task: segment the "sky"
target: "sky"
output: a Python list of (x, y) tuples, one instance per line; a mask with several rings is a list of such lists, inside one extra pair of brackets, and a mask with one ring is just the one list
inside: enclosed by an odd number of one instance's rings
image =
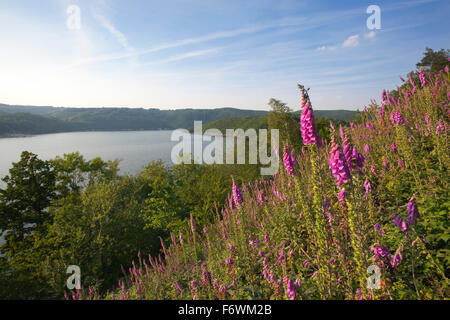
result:
[[(313, 108), (321, 110), (337, 109), (360, 110), (372, 99), (379, 100), (382, 89), (392, 89), (401, 83), (399, 78), (414, 69), (427, 47), (435, 49), (450, 48), (450, 2), (445, 0), (364, 1), (306, 0), (184, 0), (151, 1), (144, 0), (0, 0), (0, 103), (27, 105), (44, 105), (74, 107), (129, 107), (171, 109), (235, 107), (245, 109), (267, 110), (270, 97), (282, 100), (295, 110), (301, 108), (297, 82), (309, 87)], [(365, 11), (371, 4), (380, 7), (380, 29), (369, 29), (367, 21), (372, 14)]]

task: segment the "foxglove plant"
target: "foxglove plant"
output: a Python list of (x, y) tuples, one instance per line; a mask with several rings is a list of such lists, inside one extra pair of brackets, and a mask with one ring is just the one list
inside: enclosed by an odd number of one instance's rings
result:
[(300, 120), (300, 126), (303, 144), (308, 145), (314, 145), (317, 141), (317, 137), (315, 132), (314, 123), (314, 118), (311, 106), (309, 99), (309, 96), (303, 85), (298, 84), (299, 87), (302, 93), (302, 108)]
[(329, 166), (336, 181), (337, 186), (339, 187), (348, 182), (350, 178), (348, 168), (345, 162), (345, 158), (341, 153), (339, 149), (339, 145), (335, 142), (333, 137), (332, 139), (329, 162)]
[(397, 110), (396, 110), (391, 113), (390, 119), (392, 123), (398, 126), (402, 124), (404, 124), (404, 120), (402, 114)]
[(393, 221), (396, 225), (400, 231), (404, 233), (407, 238), (408, 235), (408, 227), (406, 221), (403, 220), (399, 217), (394, 214), (391, 216), (393, 217)]
[(408, 223), (411, 225), (413, 225), (418, 218), (419, 220), (420, 216), (415, 202), (415, 198), (413, 197), (411, 197), (409, 201), (407, 207), (408, 213)]
[[(318, 138), (303, 149), (300, 157), (295, 158), (287, 145), (283, 151), (283, 160), (287, 174), (280, 174), (261, 182), (240, 188), (234, 182), (229, 199), (212, 224), (197, 226), (208, 233), (199, 235), (187, 221), (184, 236), (172, 237), (171, 247), (163, 247), (161, 258), (149, 259), (149, 266), (135, 262), (116, 292), (108, 294), (108, 298), (124, 299), (144, 297), (150, 299), (243, 299), (247, 297), (243, 286), (257, 286), (262, 299), (354, 299), (356, 290), (356, 299), (441, 298), (444, 291), (438, 282), (447, 283), (446, 277), (434, 265), (436, 244), (435, 237), (430, 237), (427, 246), (421, 232), (438, 233), (436, 226), (441, 227), (439, 214), (430, 215), (426, 208), (437, 208), (444, 199), (436, 190), (445, 190), (444, 178), (448, 167), (447, 144), (449, 73), (432, 76), (425, 73), (425, 88), (419, 84), (416, 91), (414, 82), (397, 89), (396, 95), (384, 92), (383, 103), (386, 116), (380, 117), (375, 102), (361, 114), (361, 120), (351, 124), (347, 131), (340, 128), (341, 140), (334, 140), (323, 149), (318, 148)], [(386, 280), (380, 290), (367, 289), (367, 266), (375, 263), (381, 267), (383, 276)], [(306, 117), (304, 133), (315, 133), (311, 117)], [(424, 218), (418, 227), (419, 215), (416, 203), (427, 203), (420, 212)], [(312, 111), (308, 96), (304, 95), (304, 109)], [(399, 207), (396, 200), (410, 198), (407, 206)], [(435, 279), (437, 290), (427, 287), (430, 277)], [(96, 292), (88, 295), (80, 294), (79, 298), (97, 299)], [(386, 211), (393, 215), (393, 225), (386, 216)], [(363, 166), (365, 158), (370, 159), (367, 170)], [(395, 279), (401, 279), (401, 286), (393, 285)], [(389, 250), (395, 245), (399, 245), (396, 253)], [(403, 238), (409, 232), (415, 239)], [(427, 259), (416, 259), (418, 253)], [(370, 147), (360, 155), (366, 144)], [(417, 182), (410, 178), (416, 174)], [(295, 189), (288, 186), (295, 183)]]
[(285, 276), (284, 281), (286, 285), (286, 293), (290, 301), (291, 300), (296, 300), (296, 296), (295, 287), (292, 281), (287, 276), (286, 278)]
[(284, 166), (286, 170), (291, 177), (294, 176), (294, 168), (293, 170), (294, 161), (291, 150), (290, 149), (288, 145), (287, 144), (284, 148), (283, 153), (283, 158)]
[(240, 189), (236, 184), (234, 179), (233, 177), (232, 194), (234, 203), (237, 207), (239, 205), (243, 202), (243, 198), (242, 193)]

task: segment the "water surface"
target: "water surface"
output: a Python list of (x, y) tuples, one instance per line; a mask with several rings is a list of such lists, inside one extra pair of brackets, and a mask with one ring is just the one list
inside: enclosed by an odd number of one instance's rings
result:
[(92, 159), (96, 157), (100, 157), (104, 160), (111, 160), (120, 159), (120, 174), (128, 173), (132, 174), (136, 173), (145, 165), (154, 160), (160, 159), (167, 163), (170, 162), (171, 149), (178, 142), (170, 142), (171, 131), (123, 131), (121, 132), (81, 132), (40, 135), (28, 137), (6, 138), (0, 139), (0, 176), (4, 177), (12, 166), (12, 163), (20, 160), (20, 156), (23, 151), (29, 151), (38, 155), (40, 159), (47, 160), (69, 153), (78, 151), (81, 154), (88, 160)]
[[(172, 131), (124, 131), (120, 132), (81, 132), (40, 135), (28, 137), (0, 138), (0, 177), (2, 178), (8, 174), (13, 162), (19, 162), (22, 151), (28, 151), (37, 154), (40, 159), (47, 160), (69, 153), (78, 151), (87, 161), (96, 157), (100, 157), (104, 160), (111, 160), (120, 159), (119, 167), (121, 174), (129, 173), (134, 174), (140, 171), (144, 165), (148, 164), (153, 160), (163, 160), (166, 164), (171, 164), (171, 149), (178, 142), (171, 142), (170, 139)], [(0, 187), (5, 187), (4, 183), (0, 180)], [(4, 242), (0, 236), (0, 245)]]

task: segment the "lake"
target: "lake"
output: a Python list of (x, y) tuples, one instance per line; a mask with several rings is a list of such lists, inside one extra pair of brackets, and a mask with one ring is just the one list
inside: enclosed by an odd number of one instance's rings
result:
[[(143, 166), (154, 160), (160, 159), (170, 165), (171, 163), (171, 149), (178, 142), (171, 142), (170, 139), (172, 131), (122, 131), (120, 132), (79, 132), (39, 135), (28, 137), (0, 138), (0, 177), (4, 177), (12, 166), (12, 163), (20, 160), (20, 156), (23, 151), (29, 151), (38, 155), (40, 159), (47, 160), (54, 158), (57, 156), (62, 156), (66, 153), (78, 152), (84, 156), (88, 160), (96, 157), (100, 157), (104, 160), (121, 159), (119, 166), (121, 174), (129, 173), (134, 174), (140, 171)], [(1, 187), (5, 186), (4, 182), (0, 182)], [(0, 244), (3, 242), (0, 236)]]
[(128, 173), (135, 174), (144, 166), (154, 160), (162, 159), (167, 164), (171, 163), (170, 156), (172, 147), (178, 142), (171, 142), (170, 138), (172, 131), (122, 131), (120, 132), (79, 132), (39, 135), (28, 137), (6, 138), (0, 139), (0, 176), (3, 177), (8, 174), (8, 170), (12, 167), (12, 163), (20, 160), (20, 156), (23, 151), (29, 151), (38, 155), (40, 159), (47, 160), (54, 158), (57, 156), (62, 156), (66, 153), (78, 152), (89, 160), (96, 157), (100, 157), (104, 160), (109, 160), (120, 159), (120, 174)]

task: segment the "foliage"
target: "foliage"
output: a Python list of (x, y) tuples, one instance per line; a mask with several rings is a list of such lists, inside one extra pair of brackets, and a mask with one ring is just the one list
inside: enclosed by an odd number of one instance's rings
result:
[[(56, 208), (64, 207), (69, 200), (78, 201), (81, 193), (88, 187), (106, 180), (115, 180), (117, 173), (117, 162), (104, 162), (97, 158), (86, 162), (83, 157), (76, 153), (48, 161), (41, 160), (34, 154), (27, 152), (23, 152), (19, 163), (14, 163), (9, 174), (3, 180), (6, 184), (6, 189), (0, 189), (0, 230), (4, 230), (5, 242), (1, 247), (0, 251), (4, 255), (0, 271), (1, 281), (8, 283), (8, 289), (1, 293), (3, 298), (44, 298), (49, 296), (48, 284), (49, 280), (43, 272), (43, 263), (45, 258), (54, 252), (59, 255), (56, 241), (64, 241), (67, 235), (61, 234), (60, 238), (52, 235), (51, 230), (55, 223), (55, 217), (58, 217)], [(55, 243), (49, 241), (54, 237)]]
[(269, 102), (271, 109), (268, 116), (268, 123), (269, 133), (273, 129), (279, 129), (279, 138), (280, 144), (288, 144), (297, 150), (301, 149), (300, 148), (301, 138), (300, 133), (297, 122), (292, 115), (292, 111), (286, 104), (281, 101), (272, 98)]
[(196, 119), (205, 123), (222, 119), (246, 116), (256, 116), (266, 114), (266, 111), (243, 110), (232, 108), (224, 108), (199, 110), (189, 109), (171, 110), (124, 108), (62, 108), (0, 105), (0, 134), (36, 134), (60, 132), (83, 131), (144, 130), (152, 130), (189, 128)]
[[(313, 118), (307, 90), (300, 86), (303, 100), (300, 127), (298, 116), (279, 100), (271, 99), (272, 111), (267, 117), (267, 127), (281, 129), (280, 172), (267, 179), (258, 179), (259, 165), (179, 165), (168, 167), (159, 162), (150, 163), (137, 176), (118, 176), (118, 162), (105, 162), (98, 158), (88, 161), (77, 153), (46, 161), (26, 151), (3, 180), (7, 187), (0, 190), (0, 230), (6, 230), (6, 243), (1, 247), (0, 266), (0, 299), (62, 298), (64, 293), (67, 265), (81, 266), (83, 289), (71, 293), (71, 299), (412, 299), (441, 299), (449, 297), (450, 250), (448, 153), (450, 82), (448, 63), (438, 73), (432, 70), (436, 60), (424, 59), (420, 65), (431, 67), (410, 74), (409, 80), (393, 92), (383, 92), (380, 105), (374, 101), (350, 123)], [(376, 290), (367, 286), (368, 266), (380, 270), (381, 280)], [(264, 125), (264, 116), (242, 118), (242, 125), (256, 124)], [(65, 116), (77, 122), (81, 117), (77, 110), (60, 110)], [(98, 109), (92, 119), (104, 117), (106, 110)], [(125, 115), (119, 110), (111, 117), (117, 120)], [(50, 112), (45, 106), (39, 112)]]
[(420, 62), (415, 65), (419, 69), (423, 67), (428, 71), (432, 73), (436, 73), (443, 69), (447, 66), (450, 66), (449, 57), (450, 59), (450, 50), (446, 50), (442, 49), (435, 51), (432, 49), (427, 47), (424, 52), (424, 56)]
[[(372, 103), (361, 115), (361, 119), (347, 127), (330, 127), (331, 138), (321, 146), (313, 139), (298, 152), (290, 152), (286, 145), (283, 154), (284, 169), (271, 179), (241, 184), (233, 182), (232, 196), (225, 206), (217, 208), (213, 222), (200, 230), (192, 217), (183, 232), (171, 235), (170, 246), (162, 242), (162, 254), (157, 258), (138, 257), (137, 263), (133, 263), (127, 278), (118, 282), (118, 288), (107, 293), (80, 291), (72, 294), (73, 299), (377, 299), (440, 299), (449, 297), (448, 241), (450, 237), (448, 217), (449, 208), (448, 183), (448, 117), (450, 77), (447, 69), (437, 74), (419, 72), (420, 87), (413, 82), (400, 90), (398, 99), (384, 92), (381, 104)], [(380, 269), (381, 280), (378, 289), (367, 287), (368, 266)], [(306, 130), (312, 118), (302, 123), (302, 130)]]
[[(199, 220), (198, 228), (211, 220), (211, 212), (215, 206), (223, 206), (226, 202), (232, 175), (240, 180), (255, 180), (259, 172), (258, 167), (253, 165), (213, 165), (209, 166), (191, 165), (164, 166), (161, 161), (151, 163), (135, 176), (118, 176), (118, 162), (105, 162), (98, 158), (87, 161), (77, 153), (69, 154), (47, 161), (40, 160), (36, 155), (24, 151), (19, 162), (14, 164), (9, 175), (4, 180), (7, 186), (5, 190), (0, 190), (0, 230), (6, 230), (6, 241), (0, 252), (7, 255), (0, 259), (0, 299), (35, 299), (62, 298), (67, 278), (66, 270), (69, 265), (78, 265), (82, 269), (82, 284), (101, 290), (108, 288), (123, 276), (122, 267), (139, 252), (158, 254), (160, 247), (160, 237), (167, 240), (170, 232), (181, 230), (192, 215)], [(209, 183), (211, 175), (217, 177), (214, 184)]]
[[(66, 108), (19, 106), (13, 106), (0, 104), (0, 135), (27, 134), (38, 134), (64, 132), (83, 131), (142, 130), (152, 130), (186, 128), (191, 127), (194, 121), (203, 121), (205, 129), (212, 128), (217, 128), (222, 130), (234, 128), (256, 128), (267, 128), (267, 111), (242, 110), (233, 108), (225, 108), (198, 110), (190, 109), (170, 110), (148, 109), (113, 108)], [(355, 112), (343, 110), (320, 110), (315, 112), (320, 117), (325, 117), (338, 120), (351, 120)]]

